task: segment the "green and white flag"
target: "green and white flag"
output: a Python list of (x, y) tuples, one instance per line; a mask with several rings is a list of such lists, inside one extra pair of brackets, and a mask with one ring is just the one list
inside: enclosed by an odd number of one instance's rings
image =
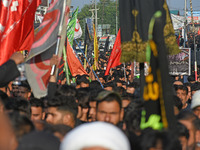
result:
[(68, 24), (67, 29), (67, 35), (69, 42), (71, 45), (72, 46), (73, 46), (73, 42), (75, 30), (76, 23), (78, 12), (79, 6), (74, 12), (72, 15), (72, 16)]

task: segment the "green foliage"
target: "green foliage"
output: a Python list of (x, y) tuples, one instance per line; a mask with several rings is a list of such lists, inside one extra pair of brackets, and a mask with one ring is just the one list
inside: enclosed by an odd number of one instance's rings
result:
[[(99, 9), (97, 15), (98, 13), (98, 24), (110, 24), (111, 26), (110, 30), (110, 34), (115, 34), (116, 32), (116, 0), (100, 0), (98, 4), (97, 2), (97, 8)], [(92, 4), (88, 5), (86, 5), (83, 7), (78, 15), (78, 18), (80, 22), (81, 27), (82, 27), (84, 33), (85, 23), (85, 18), (91, 17), (92, 15), (91, 11), (88, 10), (93, 9), (94, 9), (94, 5)], [(118, 5), (117, 8), (117, 15), (119, 15)], [(118, 18), (118, 28), (119, 26), (119, 16)]]

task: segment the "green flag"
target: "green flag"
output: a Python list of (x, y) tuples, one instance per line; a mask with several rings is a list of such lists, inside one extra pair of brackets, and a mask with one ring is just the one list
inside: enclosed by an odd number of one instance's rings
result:
[(79, 6), (74, 12), (72, 15), (72, 16), (68, 24), (67, 29), (67, 35), (69, 42), (71, 45), (72, 46), (73, 46), (73, 42), (75, 29), (76, 23), (78, 12)]

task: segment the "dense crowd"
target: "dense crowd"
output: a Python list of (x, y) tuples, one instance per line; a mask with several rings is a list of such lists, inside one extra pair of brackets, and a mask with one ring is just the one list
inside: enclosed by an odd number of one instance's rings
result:
[[(144, 103), (140, 91), (140, 80), (133, 76), (130, 63), (120, 65), (110, 70), (109, 76), (104, 76), (110, 52), (108, 51), (99, 55), (99, 60), (98, 69), (95, 71), (99, 79), (99, 82), (91, 73), (88, 75), (77, 75), (71, 85), (66, 85), (66, 80), (64, 76), (58, 84), (54, 75), (50, 77), (47, 96), (43, 97), (39, 99), (35, 98), (29, 85), (27, 80), (14, 79), (20, 75), (16, 65), (23, 62), (23, 57), (21, 53), (14, 53), (10, 60), (0, 67), (0, 85), (1, 89), (0, 94), (0, 150), (93, 150), (180, 150), (200, 150), (200, 82), (195, 82), (194, 74), (188, 77), (188, 82), (184, 83), (181, 76), (172, 77), (171, 86), (174, 90), (174, 96), (172, 100), (174, 105), (174, 114), (177, 120), (176, 125), (171, 129), (155, 130), (150, 127), (142, 130), (140, 127), (142, 111), (144, 110)], [(87, 70), (91, 72), (91, 67)]]

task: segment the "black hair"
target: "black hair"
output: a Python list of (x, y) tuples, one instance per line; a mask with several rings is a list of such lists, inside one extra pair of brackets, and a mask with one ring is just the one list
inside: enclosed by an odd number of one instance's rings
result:
[(74, 96), (75, 98), (76, 92), (76, 88), (72, 86), (68, 85), (62, 85), (58, 86), (58, 87), (55, 93), (55, 96), (63, 95), (66, 96)]
[(95, 80), (96, 81), (91, 81), (89, 84), (90, 89), (91, 88), (95, 88), (100, 89), (102, 88), (100, 83), (99, 82)]
[(21, 81), (19, 86), (20, 86), (24, 87), (28, 89), (28, 91), (31, 91), (31, 88), (27, 80), (23, 80), (25, 81)]
[(146, 129), (145, 131), (144, 129), (141, 138), (140, 147), (141, 145), (141, 150), (149, 150), (151, 148), (156, 148), (157, 145), (160, 140), (162, 145), (162, 150), (182, 150), (182, 147), (180, 142), (177, 137), (178, 136), (174, 136), (171, 132), (167, 131), (159, 131), (150, 129)]
[(33, 98), (31, 99), (30, 100), (31, 108), (32, 106), (37, 107), (41, 107), (43, 109), (44, 108), (44, 104), (42, 100), (41, 99)]
[(81, 83), (82, 82), (88, 84), (91, 82), (87, 79), (87, 76), (84, 76), (84, 75), (80, 77), (79, 82)]
[(104, 84), (104, 88), (108, 87), (112, 87), (114, 90), (117, 86), (116, 83), (113, 81), (109, 82), (108, 82)]
[(195, 91), (200, 90), (200, 83), (198, 82), (196, 82), (192, 84), (191, 87), (191, 91)]
[[(98, 109), (98, 105), (101, 103), (107, 101), (105, 102), (110, 102), (115, 101), (119, 104), (120, 110), (122, 107), (122, 101), (120, 95), (119, 95), (116, 93), (112, 93), (108, 95), (107, 96), (100, 100), (97, 100), (97, 104), (96, 105)], [(102, 93), (100, 92), (98, 95), (99, 95)]]
[(78, 101), (78, 105), (82, 107), (80, 108), (88, 108), (89, 106), (89, 101), (90, 93), (90, 89), (88, 88), (79, 88), (77, 91), (77, 95), (76, 96)]
[(195, 80), (195, 75), (193, 74), (189, 76), (188, 76), (187, 80), (190, 82), (196, 81)]
[(71, 96), (58, 95), (60, 96), (56, 96), (51, 99), (49, 99), (47, 103), (48, 107), (57, 107), (58, 112), (59, 111), (63, 111), (71, 113), (73, 116), (74, 122), (76, 119), (76, 118), (78, 111), (78, 105), (75, 101), (75, 97)]
[(182, 124), (179, 122), (177, 122), (175, 128), (174, 127), (173, 131), (175, 134), (176, 135), (179, 137), (183, 137), (184, 136), (188, 141), (189, 137), (189, 132), (187, 128)]
[(186, 94), (188, 94), (188, 88), (186, 86), (182, 85), (174, 85), (175, 91), (180, 90), (186, 91)]
[(177, 120), (191, 120), (199, 118), (191, 111), (193, 110), (182, 110), (182, 112), (181, 110), (177, 116), (176, 115)]
[(127, 92), (126, 91), (123, 87), (117, 87), (113, 90), (122, 96), (123, 95)]
[(30, 104), (27, 100), (21, 98), (17, 98), (9, 97), (6, 102), (5, 104), (5, 108), (6, 110), (15, 111), (19, 111), (19, 112), (24, 114), (25, 115), (29, 118), (31, 113)]
[(30, 133), (31, 131), (35, 130), (35, 128), (33, 124), (30, 119), (26, 116), (21, 114), (17, 111), (12, 111), (14, 112), (9, 112), (8, 115), (9, 118), (12, 126), (14, 130), (14, 132), (16, 136), (18, 141), (20, 141), (21, 137), (25, 135), (26, 134)]

